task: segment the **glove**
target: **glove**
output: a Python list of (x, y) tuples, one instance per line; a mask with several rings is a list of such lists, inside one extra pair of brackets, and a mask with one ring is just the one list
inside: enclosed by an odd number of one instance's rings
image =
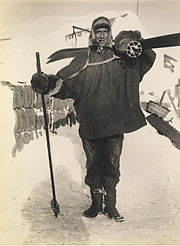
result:
[(133, 31), (129, 30), (131, 31), (121, 31), (116, 37), (114, 41), (114, 44), (115, 50), (118, 55), (122, 55), (122, 54), (126, 53), (126, 49), (129, 43), (131, 43), (133, 41), (138, 41), (142, 40), (141, 33), (138, 31)]
[(33, 74), (31, 81), (30, 80), (32, 87), (33, 91), (34, 91), (40, 94), (47, 94), (49, 91), (49, 83), (50, 85), (49, 81), (48, 76), (43, 73), (42, 72), (39, 76), (36, 72), (35, 74)]

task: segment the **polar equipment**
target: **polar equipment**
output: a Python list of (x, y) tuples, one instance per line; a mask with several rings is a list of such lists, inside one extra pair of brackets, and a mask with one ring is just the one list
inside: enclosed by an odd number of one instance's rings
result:
[[(51, 201), (51, 207), (53, 211), (56, 219), (60, 211), (59, 205), (56, 199), (55, 187), (53, 171), (52, 160), (51, 155), (50, 142), (48, 128), (48, 123), (46, 109), (45, 98), (44, 94), (41, 94), (42, 104), (44, 117), (45, 127), (46, 135), (47, 147), (49, 160), (49, 164), (51, 180), (52, 189), (53, 199)], [(40, 56), (39, 52), (36, 52), (36, 58), (37, 72), (40, 77), (41, 73)]]
[[(134, 58), (138, 57), (141, 53), (143, 49), (163, 48), (167, 47), (180, 46), (180, 33), (173, 33), (175, 34), (170, 34), (161, 36), (153, 37), (154, 38), (143, 39), (139, 41), (134, 42), (136, 41), (130, 42), (127, 46), (126, 53), (129, 57)], [(48, 57), (48, 59), (47, 63), (49, 63), (63, 59), (68, 58), (72, 58), (77, 56), (83, 53), (88, 53), (88, 47), (82, 47), (80, 48), (68, 48), (59, 50), (55, 52)], [(134, 52), (134, 46), (136, 49), (135, 48), (136, 52)], [(139, 51), (138, 53), (137, 51), (138, 49)]]

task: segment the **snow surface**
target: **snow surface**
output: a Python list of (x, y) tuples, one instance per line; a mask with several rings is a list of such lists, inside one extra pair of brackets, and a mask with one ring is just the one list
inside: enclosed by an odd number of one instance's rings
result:
[[(78, 134), (78, 124), (72, 128), (66, 126), (59, 129), (57, 135), (50, 135), (57, 197), (61, 211), (57, 219), (53, 215), (50, 205), (51, 196), (51, 189), (45, 138), (45, 134), (26, 145), (22, 151), (17, 153), (16, 159), (12, 157), (11, 152), (15, 142), (13, 132), (15, 120), (12, 105), (12, 91), (7, 87), (1, 86), (0, 92), (1, 132), (1, 142), (0, 191), (1, 195), (0, 212), (0, 244), (60, 244), (92, 245), (149, 244), (180, 244), (180, 205), (179, 201), (180, 193), (179, 187), (180, 183), (180, 153), (166, 137), (160, 135), (149, 125), (133, 133), (125, 135), (124, 146), (121, 161), (121, 180), (118, 186), (117, 207), (127, 220), (123, 223), (116, 223), (110, 220), (103, 215), (99, 215), (94, 221), (82, 217), (82, 213), (90, 204), (90, 200), (88, 187), (84, 185), (85, 167), (85, 157)], [(70, 61), (63, 61), (45, 65), (47, 57), (56, 50), (68, 47), (63, 35), (72, 32), (70, 24), (62, 27), (58, 27), (59, 18), (49, 20), (44, 17), (37, 21), (20, 25), (12, 30), (3, 30), (4, 35), (13, 39), (0, 43), (2, 52), (0, 66), (1, 72), (0, 79), (16, 84), (18, 80), (28, 82), (36, 69), (35, 60), (35, 52), (40, 50), (43, 72), (53, 73)], [(163, 68), (163, 50), (157, 52), (156, 64), (143, 80), (141, 87), (145, 92), (144, 96), (146, 100), (150, 97), (149, 92), (155, 92), (155, 97), (160, 98), (163, 89), (170, 89), (173, 95), (173, 89), (178, 77), (178, 73), (171, 74), (168, 70)], [(130, 29), (139, 27), (144, 35), (148, 36), (140, 23), (131, 11), (126, 11), (129, 15), (126, 24), (134, 22)], [(91, 22), (97, 16), (90, 16), (72, 20), (72, 24), (77, 25), (83, 23), (84, 27), (89, 27)], [(100, 13), (108, 17), (121, 16), (120, 12)], [(175, 119), (178, 126), (179, 119)]]

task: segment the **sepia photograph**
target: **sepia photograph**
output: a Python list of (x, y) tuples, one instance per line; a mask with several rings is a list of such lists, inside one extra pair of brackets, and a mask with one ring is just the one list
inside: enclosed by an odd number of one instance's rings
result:
[(76, 245), (80, 246), (119, 245), (180, 245), (180, 32), (180, 0), (37, 0), (0, 0), (0, 245)]

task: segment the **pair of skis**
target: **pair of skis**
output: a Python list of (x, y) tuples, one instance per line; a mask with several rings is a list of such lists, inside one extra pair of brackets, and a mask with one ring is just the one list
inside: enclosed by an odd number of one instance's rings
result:
[[(180, 33), (174, 33), (176, 34), (172, 34), (160, 36), (152, 38), (144, 39), (139, 42), (141, 44), (142, 48), (143, 49), (147, 49), (162, 48), (169, 47), (180, 46)], [(80, 48), (70, 48), (58, 50), (48, 57), (48, 59), (47, 63), (49, 63), (63, 59), (67, 58), (71, 58), (84, 53), (86, 54), (88, 51), (88, 47), (84, 47)]]

